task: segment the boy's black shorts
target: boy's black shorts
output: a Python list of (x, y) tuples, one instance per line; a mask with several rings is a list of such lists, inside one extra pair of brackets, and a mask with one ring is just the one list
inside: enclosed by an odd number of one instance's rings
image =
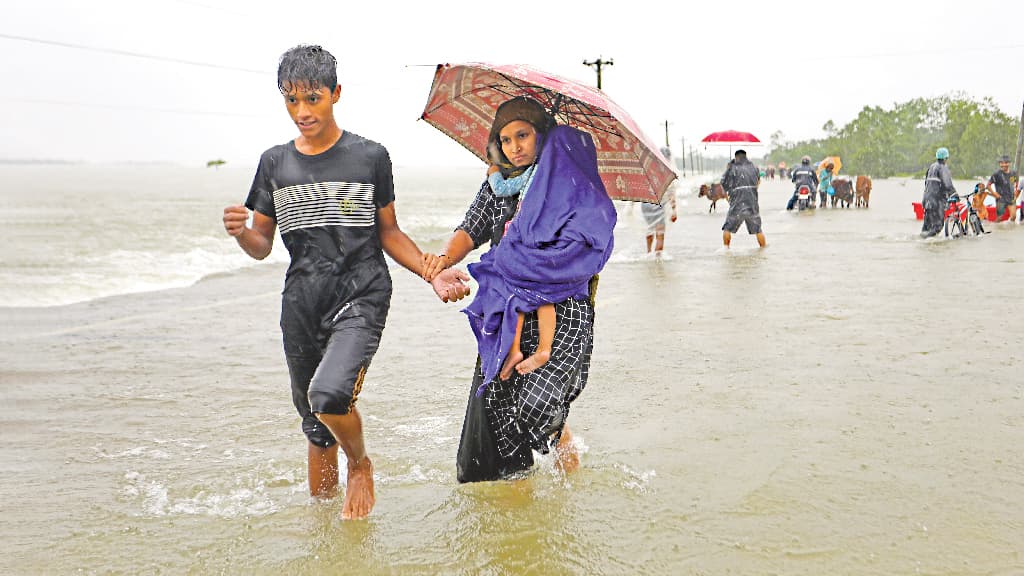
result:
[(347, 414), (354, 406), (361, 389), (366, 371), (379, 345), (382, 329), (369, 327), (359, 318), (342, 319), (335, 327), (321, 357), (299, 356), (286, 356), (291, 382), (293, 403), (302, 419), (302, 429), (311, 443), (324, 449), (335, 444), (336, 440), (323, 423), (316, 417), (316, 413), (337, 414)]

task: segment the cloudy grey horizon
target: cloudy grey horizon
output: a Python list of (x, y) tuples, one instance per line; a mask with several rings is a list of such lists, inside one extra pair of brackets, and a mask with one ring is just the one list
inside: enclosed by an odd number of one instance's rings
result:
[[(83, 3), (61, 0), (42, 5), (8, 5), (0, 30), (0, 58), (6, 71), (0, 116), (6, 137), (0, 144), (0, 158), (98, 162), (145, 162), (204, 163), (211, 159), (254, 165), (263, 149), (292, 139), (297, 134), (283, 107), (274, 76), (278, 55), (299, 43), (321, 44), (338, 57), (342, 97), (335, 111), (342, 127), (385, 144), (396, 165), (477, 165), (478, 159), (419, 119), (436, 63), (475, 61), (527, 64), (592, 85), (596, 72), (583, 60), (612, 59), (614, 64), (603, 69), (603, 90), (630, 114), (654, 142), (667, 142), (678, 155), (684, 144), (709, 156), (723, 153), (698, 143), (705, 134), (726, 128), (754, 132), (765, 144), (777, 130), (789, 141), (821, 138), (825, 122), (846, 125), (867, 105), (885, 108), (916, 98), (961, 94), (977, 100), (989, 98), (1007, 115), (1018, 117), (1024, 97), (1018, 64), (1024, 60), (1024, 41), (1018, 35), (1024, 4), (981, 0), (966, 5), (950, 1), (894, 3), (869, 0), (850, 10), (838, 4), (822, 6), (790, 1), (767, 3), (740, 1), (722, 7), (679, 5), (663, 9), (653, 2), (607, 2), (517, 3), (514, 10), (460, 0), (441, 5), (372, 3), (296, 7), (271, 2), (158, 0), (142, 3), (112, 0)], [(991, 28), (1006, 25), (1005, 34)]]

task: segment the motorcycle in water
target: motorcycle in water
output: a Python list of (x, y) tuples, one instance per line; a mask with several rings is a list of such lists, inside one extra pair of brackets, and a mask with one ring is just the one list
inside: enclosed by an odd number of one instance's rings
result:
[(805, 184), (801, 184), (798, 189), (797, 194), (797, 206), (799, 211), (802, 211), (806, 209), (813, 208), (811, 193), (811, 190), (809, 186)]

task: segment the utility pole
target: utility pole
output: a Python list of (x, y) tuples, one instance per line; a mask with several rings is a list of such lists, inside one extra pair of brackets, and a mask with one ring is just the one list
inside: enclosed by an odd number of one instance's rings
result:
[(667, 119), (665, 122), (664, 120), (665, 134), (665, 145), (666, 147), (670, 147), (669, 136), (669, 122)]
[(693, 175), (694, 171), (694, 163), (693, 148), (691, 147), (689, 152), (690, 158), (690, 172), (691, 176)]
[(1020, 174), (1022, 151), (1022, 147), (1024, 147), (1024, 107), (1022, 107), (1021, 119), (1019, 124), (1015, 160), (1012, 169)]
[(682, 162), (681, 171), (685, 176), (686, 168), (686, 154), (685, 137), (681, 137), (681, 156)]
[(602, 87), (602, 67), (606, 65), (613, 65), (612, 59), (604, 60), (599, 55), (599, 59), (589, 62), (585, 60), (583, 62), (584, 65), (590, 66), (596, 69), (597, 79), (597, 87), (600, 91)]

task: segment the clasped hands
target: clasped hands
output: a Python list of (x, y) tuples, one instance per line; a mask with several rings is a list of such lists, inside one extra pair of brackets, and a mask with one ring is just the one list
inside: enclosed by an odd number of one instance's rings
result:
[(422, 277), (431, 284), (436, 294), (443, 303), (459, 301), (470, 293), (470, 287), (464, 283), (470, 278), (467, 273), (461, 270), (447, 267), (449, 263), (447, 256), (428, 253), (423, 253), (421, 258), (422, 264)]

